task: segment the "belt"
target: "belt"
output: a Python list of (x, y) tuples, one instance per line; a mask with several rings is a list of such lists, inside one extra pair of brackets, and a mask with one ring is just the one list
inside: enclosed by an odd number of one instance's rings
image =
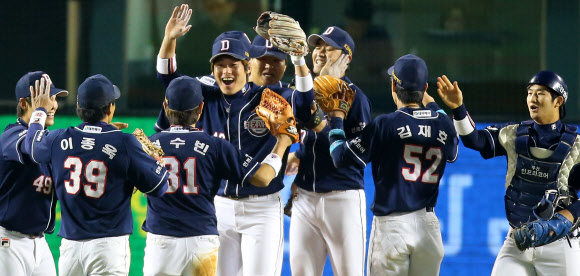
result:
[(6, 232), (14, 235), (20, 237), (32, 239), (40, 238), (44, 237), (44, 232), (37, 233), (33, 234), (27, 234), (16, 231), (11, 230), (1, 227), (0, 228), (1, 228)]
[(224, 196), (227, 198), (235, 200), (244, 199), (249, 198), (249, 196), (245, 195), (247, 196)]
[(427, 207), (425, 208), (426, 212), (434, 212), (434, 207)]

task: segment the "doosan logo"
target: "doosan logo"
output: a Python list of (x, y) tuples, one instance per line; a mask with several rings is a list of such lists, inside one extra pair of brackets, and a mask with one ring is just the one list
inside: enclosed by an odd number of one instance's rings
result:
[(265, 124), (265, 123), (256, 113), (253, 113), (249, 116), (248, 120), (244, 121), (244, 129), (247, 129), (250, 133), (251, 134), (256, 137), (262, 137), (266, 135), (269, 131)]

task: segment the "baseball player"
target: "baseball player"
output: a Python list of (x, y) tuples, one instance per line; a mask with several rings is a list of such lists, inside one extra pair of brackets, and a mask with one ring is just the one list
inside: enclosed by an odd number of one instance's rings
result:
[(201, 84), (192, 78), (184, 76), (172, 80), (167, 89), (164, 104), (165, 112), (171, 124), (170, 128), (152, 136), (151, 140), (160, 145), (165, 153), (164, 160), (170, 176), (170, 184), (164, 196), (160, 198), (148, 197), (148, 206), (147, 217), (142, 228), (148, 232), (143, 271), (145, 275), (215, 275), (217, 264), (219, 247), (217, 223), (213, 201), (218, 189), (222, 178), (238, 183), (251, 183), (257, 186), (267, 186), (281, 168), (283, 155), (291, 142), (287, 135), (280, 135), (272, 153), (265, 158), (260, 167), (251, 156), (241, 152), (228, 142), (201, 131), (195, 127), (204, 107)]
[(47, 111), (46, 126), (52, 126), (54, 122), (54, 117), (58, 107), (56, 97), (69, 95), (67, 91), (54, 87), (48, 75), (41, 71), (27, 73), (18, 82), (16, 86), (17, 114), (18, 118), (16, 123), (10, 124), (5, 128), (0, 138), (0, 211), (0, 266), (4, 275), (56, 275), (55, 263), (49, 247), (44, 237), (45, 233), (51, 234), (54, 230), (56, 198), (53, 187), (53, 181), (49, 166), (44, 164), (37, 164), (31, 161), (29, 153), (22, 142), (27, 132), (31, 116), (35, 106), (30, 97), (30, 87), (42, 79), (48, 80), (49, 96), (47, 100)]
[[(169, 175), (163, 165), (144, 152), (141, 145), (133, 135), (125, 134), (110, 124), (115, 111), (115, 101), (120, 95), (119, 89), (102, 75), (95, 75), (86, 79), (78, 88), (77, 113), (83, 123), (77, 126), (47, 132), (43, 130), (47, 116), (47, 105), (42, 104), (33, 112), (25, 142), (30, 148), (31, 161), (42, 164), (50, 164), (56, 193), (61, 205), (62, 220), (59, 234), (62, 238), (60, 249), (59, 275), (128, 275), (130, 263), (129, 236), (134, 228), (130, 204), (134, 186), (149, 196), (161, 196), (165, 192)], [(33, 101), (37, 100), (42, 103), (49, 93), (43, 80), (32, 96)]]
[(494, 125), (482, 130), (476, 130), (463, 102), (463, 95), (456, 81), (452, 83), (446, 76), (438, 77), (438, 91), (446, 105), (453, 109), (455, 127), (466, 147), (479, 151), (484, 159), (500, 156), (507, 156), (507, 166), (505, 203), (506, 215), (511, 228), (497, 257), (491, 275), (577, 275), (580, 270), (580, 255), (579, 240), (571, 234), (570, 230), (576, 227), (580, 213), (580, 205), (577, 194), (580, 187), (578, 150), (580, 146), (580, 138), (575, 127), (564, 124), (561, 120), (565, 117), (565, 104), (568, 97), (568, 88), (563, 79), (552, 71), (541, 71), (532, 77), (527, 86), (527, 104), (531, 120), (521, 122), (516, 124)]
[(287, 64), (286, 60), (288, 55), (273, 45), (270, 41), (259, 35), (257, 35), (251, 44), (258, 47), (265, 47), (266, 51), (264, 55), (260, 57), (250, 59), (250, 66), (251, 70), (249, 78), (249, 81), (261, 86), (267, 85), (274, 86), (288, 87), (288, 83), (282, 83), (281, 80), (286, 70)]
[[(267, 49), (263, 47), (252, 46), (249, 39), (243, 32), (232, 31), (220, 34), (214, 42), (210, 62), (216, 88), (208, 79), (197, 78), (202, 84), (205, 111), (196, 126), (211, 135), (227, 140), (237, 148), (257, 160), (262, 160), (269, 154), (276, 143), (276, 138), (269, 134), (265, 124), (254, 111), (258, 105), (263, 91), (266, 87), (260, 86), (248, 81), (250, 70), (249, 59), (262, 56)], [(283, 222), (281, 197), (279, 192), (283, 187), (283, 174), (279, 174), (265, 189), (227, 180), (223, 181), (214, 201), (217, 215), (220, 247), (218, 254), (220, 260), (228, 260), (218, 264), (217, 275), (236, 275), (240, 273), (247, 275), (279, 275), (281, 271), (283, 252)], [(176, 39), (189, 31), (188, 21), (191, 16), (191, 11), (186, 4), (176, 8), (167, 25), (157, 64), (158, 77), (166, 86), (172, 80), (180, 76), (176, 71), (175, 55)], [(313, 96), (313, 81), (303, 57), (293, 57), (293, 61), (296, 75), (296, 90), (274, 86), (267, 87), (284, 97), (291, 104), (297, 120), (304, 122), (309, 120)], [(161, 128), (168, 127), (158, 120), (157, 126)]]
[[(451, 121), (438, 107), (427, 93), (428, 70), (424, 61), (415, 55), (404, 55), (387, 71), (392, 78), (391, 86), (393, 99), (398, 108), (396, 112), (379, 116), (365, 128), (359, 137), (348, 139), (343, 129), (345, 113), (339, 111), (331, 112), (330, 151), (336, 167), (353, 166), (362, 169), (367, 163), (372, 162), (376, 194), (371, 208), (374, 215), (369, 246), (367, 270), (367, 275), (439, 275), (439, 270), (443, 255), (443, 244), (438, 220), (434, 212), (439, 184), (447, 162), (453, 162), (457, 156), (458, 137)], [(421, 108), (422, 102), (427, 104), (428, 108)]]
[[(364, 275), (366, 236), (366, 201), (363, 186), (363, 168), (350, 166), (340, 169), (334, 168), (328, 149), (330, 145), (328, 138), (329, 128), (323, 119), (321, 124), (306, 132), (298, 150), (289, 156), (288, 172), (298, 167), (298, 172), (293, 185), (293, 200), (287, 204), (292, 204), (292, 218), (289, 235), (290, 243), (290, 261), (292, 272), (298, 275), (321, 275), (328, 255), (331, 261), (335, 275)], [(338, 27), (330, 26), (322, 33), (309, 36), (308, 43), (315, 47), (312, 53), (313, 65), (313, 72), (320, 75), (332, 75), (346, 81), (356, 93), (352, 107), (345, 121), (345, 128), (348, 138), (354, 138), (371, 120), (371, 105), (364, 93), (346, 77), (345, 70), (354, 53), (355, 45), (349, 34)], [(313, 116), (324, 117), (323, 111), (319, 110)], [(329, 68), (338, 72), (328, 72)]]

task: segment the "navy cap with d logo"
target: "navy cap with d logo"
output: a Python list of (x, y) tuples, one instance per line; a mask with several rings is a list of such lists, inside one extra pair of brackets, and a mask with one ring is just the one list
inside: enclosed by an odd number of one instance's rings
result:
[(33, 72), (29, 72), (20, 78), (16, 85), (15, 92), (16, 100), (19, 100), (21, 98), (26, 98), (30, 96), (30, 86), (35, 86), (35, 81), (44, 78), (51, 82), (50, 94), (51, 96), (55, 95), (60, 96), (66, 96), (70, 93), (64, 89), (56, 88), (50, 79), (49, 75), (42, 71), (37, 71)]
[(426, 64), (424, 60), (412, 54), (408, 54), (401, 57), (396, 61), (394, 65), (389, 68), (387, 72), (395, 81), (399, 86), (408, 91), (422, 91), (427, 83), (428, 79), (428, 69)]
[(321, 35), (313, 34), (308, 37), (308, 44), (315, 47), (319, 40), (321, 39), (329, 45), (335, 48), (343, 50), (344, 53), (350, 56), (354, 54), (355, 47), (355, 43), (351, 37), (347, 32), (340, 28), (336, 26), (329, 26)]
[(203, 97), (202, 90), (200, 82), (190, 77), (186, 76), (182, 76), (171, 81), (166, 90), (165, 97), (165, 101), (168, 107), (173, 110), (178, 111), (185, 111), (193, 109), (200, 105), (203, 101)]
[(257, 46), (265, 47), (267, 52), (263, 55), (266, 56), (272, 56), (277, 58), (281, 60), (285, 60), (287, 58), (287, 54), (280, 50), (271, 43), (270, 41), (259, 35), (257, 35), (254, 39), (252, 45)]
[(240, 60), (248, 60), (251, 58), (257, 58), (263, 56), (266, 52), (266, 47), (255, 46), (251, 44), (250, 40), (244, 32), (238, 31), (229, 31), (221, 34), (216, 38), (212, 47), (212, 56), (210, 59), (210, 63), (214, 61), (215, 58), (222, 55), (228, 55)]
[(80, 107), (86, 109), (96, 109), (101, 108), (119, 98), (120, 96), (120, 91), (118, 87), (114, 85), (104, 76), (100, 74), (98, 74), (88, 78), (79, 86), (78, 91), (77, 102)]

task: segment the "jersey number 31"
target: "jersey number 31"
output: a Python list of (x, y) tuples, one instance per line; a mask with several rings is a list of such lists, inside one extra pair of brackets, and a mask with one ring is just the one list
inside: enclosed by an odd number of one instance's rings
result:
[[(404, 179), (408, 181), (416, 182), (421, 176), (421, 182), (425, 183), (434, 184), (438, 183), (439, 175), (434, 173), (440, 164), (442, 157), (442, 152), (440, 147), (432, 147), (428, 148), (423, 157), (424, 147), (417, 145), (405, 144), (404, 153), (404, 159), (406, 163), (412, 166), (412, 168), (407, 167), (403, 167), (401, 172)], [(429, 161), (434, 160), (429, 168), (422, 173), (422, 165), (427, 162), (425, 160)]]

